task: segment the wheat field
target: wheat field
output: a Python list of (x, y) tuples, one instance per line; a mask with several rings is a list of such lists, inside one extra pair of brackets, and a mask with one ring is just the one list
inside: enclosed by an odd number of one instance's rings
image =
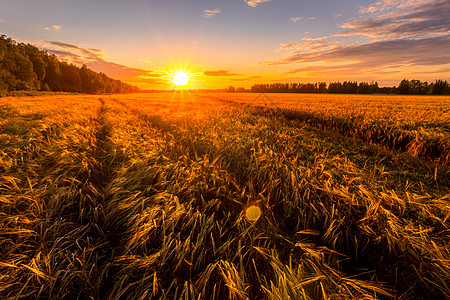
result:
[[(122, 95), (62, 95), (35, 97), (0, 98), (0, 299), (420, 299), (450, 298), (450, 97), (413, 96), (217, 93), (175, 92)], [(260, 208), (261, 214), (250, 220), (244, 213), (249, 204)]]

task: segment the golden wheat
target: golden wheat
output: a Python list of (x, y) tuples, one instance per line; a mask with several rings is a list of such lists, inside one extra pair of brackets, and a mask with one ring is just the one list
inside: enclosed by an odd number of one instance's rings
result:
[[(450, 251), (448, 233), (450, 211), (449, 182), (439, 177), (446, 172), (448, 144), (438, 139), (448, 137), (448, 98), (422, 97), (269, 95), (273, 103), (255, 103), (253, 94), (210, 94), (176, 92), (147, 94), (103, 96), (65, 95), (28, 98), (0, 98), (0, 154), (2, 173), (0, 180), (0, 296), (7, 299), (33, 298), (156, 299), (316, 299), (450, 297)], [(406, 132), (417, 135), (417, 142), (402, 148), (397, 140)], [(261, 209), (258, 220), (248, 220), (244, 211), (250, 204)], [(441, 141), (434, 156), (426, 157), (436, 139)], [(401, 161), (414, 162), (406, 166)]]

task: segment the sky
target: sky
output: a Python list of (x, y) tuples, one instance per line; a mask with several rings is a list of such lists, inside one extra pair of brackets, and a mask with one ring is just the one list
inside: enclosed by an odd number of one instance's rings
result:
[(61, 59), (79, 65), (85, 64), (92, 69), (144, 89), (174, 89), (173, 74), (179, 71), (186, 71), (190, 77), (189, 88), (217, 89), (230, 86), (250, 88), (254, 83), (293, 82), (377, 81), (381, 87), (397, 85), (404, 78), (431, 82), (437, 79), (450, 80), (450, 0), (384, 0), (378, 1), (360, 0), (105, 0), (0, 0), (0, 33), (20, 42), (30, 43), (57, 56)]

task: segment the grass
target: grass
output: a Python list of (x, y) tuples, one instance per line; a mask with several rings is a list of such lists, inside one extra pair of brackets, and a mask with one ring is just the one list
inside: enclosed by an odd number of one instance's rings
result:
[[(395, 146), (387, 139), (372, 139), (367, 134), (376, 126), (394, 127), (407, 132), (422, 128), (419, 141), (427, 148), (432, 136), (447, 135), (448, 112), (435, 113), (448, 104), (449, 98), (368, 98), (332, 100), (327, 106), (311, 95), (269, 95), (273, 102), (268, 104), (254, 103), (250, 94), (196, 94), (178, 92), (173, 94), (161, 94), (97, 96), (69, 95), (0, 99), (0, 154), (2, 174), (0, 180), (0, 296), (6, 299), (50, 298), (55, 299), (285, 299), (414, 298), (433, 299), (450, 297), (449, 182), (443, 179), (448, 172), (447, 145), (443, 138), (438, 155)], [(244, 218), (243, 209), (249, 201), (262, 207), (262, 215), (254, 223)], [(391, 115), (376, 106), (393, 103), (404, 108), (393, 125), (387, 121)], [(355, 117), (346, 131), (339, 128), (346, 118), (344, 112)], [(428, 104), (434, 113), (422, 114)], [(344, 107), (339, 114), (332, 108), (337, 105)]]

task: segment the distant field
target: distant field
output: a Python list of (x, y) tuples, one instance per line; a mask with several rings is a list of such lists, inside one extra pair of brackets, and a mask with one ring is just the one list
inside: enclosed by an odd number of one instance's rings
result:
[[(63, 95), (36, 97), (0, 98), (0, 299), (6, 299), (237, 299), (295, 299), (450, 298), (450, 97), (359, 95), (260, 94), (175, 92), (125, 95)], [(246, 218), (243, 210), (249, 203), (262, 209), (262, 214), (255, 222)]]

